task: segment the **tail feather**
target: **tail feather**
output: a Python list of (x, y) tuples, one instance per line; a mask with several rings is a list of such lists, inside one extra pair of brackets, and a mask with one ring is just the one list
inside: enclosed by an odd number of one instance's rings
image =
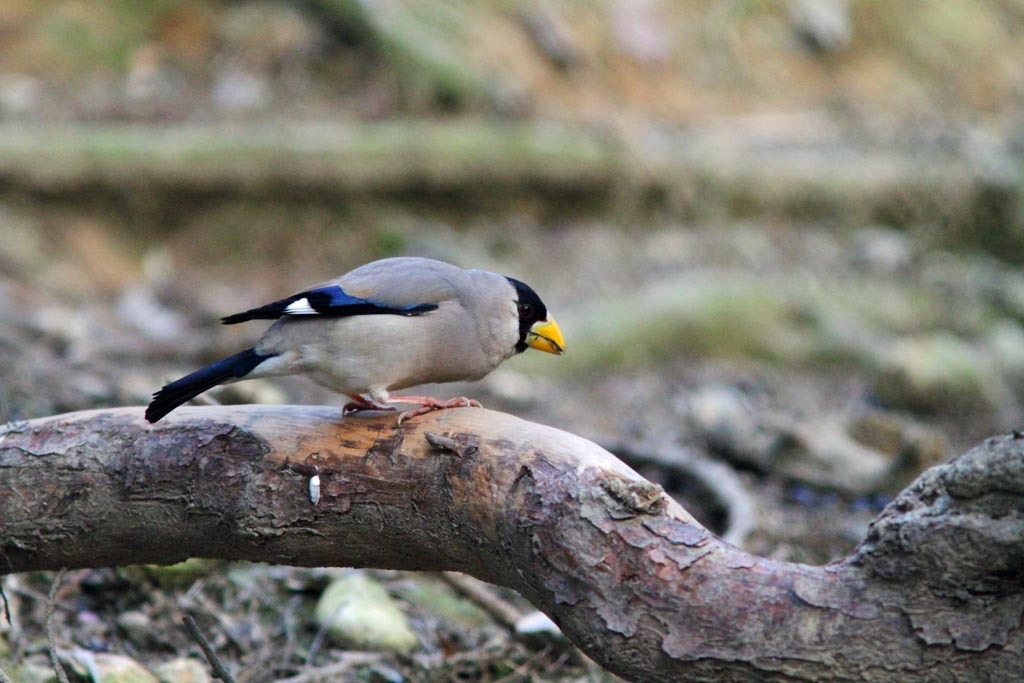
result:
[(210, 389), (229, 380), (244, 377), (263, 361), (270, 357), (259, 354), (254, 349), (250, 348), (208, 365), (166, 385), (156, 392), (145, 413), (146, 420), (153, 424), (185, 402)]

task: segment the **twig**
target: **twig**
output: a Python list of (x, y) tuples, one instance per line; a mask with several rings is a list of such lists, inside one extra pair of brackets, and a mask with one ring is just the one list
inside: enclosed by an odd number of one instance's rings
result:
[(338, 662), (302, 672), (289, 678), (279, 679), (277, 683), (311, 683), (321, 680), (333, 680), (355, 666), (376, 663), (384, 659), (384, 654), (377, 652), (346, 652), (341, 655), (342, 659)]
[(190, 636), (198, 645), (202, 651), (210, 666), (214, 677), (220, 679), (226, 683), (234, 683), (234, 679), (222, 664), (206, 638), (202, 633), (191, 615), (184, 615), (183, 622)]
[(517, 623), (523, 615), (520, 610), (497, 595), (489, 584), (462, 573), (447, 571), (440, 574), (443, 580), (472, 600), (508, 629), (514, 631)]
[(2, 580), (0, 580), (0, 599), (3, 603), (3, 611), (5, 620), (8, 625), (12, 624), (12, 621), (9, 601), (5, 592)]
[(310, 665), (315, 659), (323, 645), (327, 636), (328, 625), (327, 620), (324, 620), (314, 637), (306, 655), (306, 664)]
[(52, 666), (57, 676), (60, 683), (70, 683), (67, 675), (59, 661), (57, 650), (55, 632), (53, 621), (55, 603), (57, 593), (67, 568), (61, 568), (56, 574), (54, 578), (49, 591), (46, 612), (46, 626), (48, 650)]

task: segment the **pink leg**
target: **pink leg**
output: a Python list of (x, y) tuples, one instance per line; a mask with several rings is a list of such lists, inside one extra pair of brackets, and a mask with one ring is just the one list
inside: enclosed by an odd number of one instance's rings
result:
[(420, 407), (412, 410), (405, 411), (399, 414), (398, 419), (399, 426), (406, 419), (414, 417), (431, 412), (435, 410), (459, 407), (482, 407), (478, 401), (464, 397), (457, 397), (445, 400), (427, 396), (405, 395), (394, 395), (389, 398), (389, 403), (408, 403), (421, 405)]
[(394, 406), (377, 402), (367, 397), (357, 394), (347, 394), (352, 401), (344, 405), (342, 409), (343, 415), (361, 411), (371, 410), (386, 411), (393, 411), (397, 410)]

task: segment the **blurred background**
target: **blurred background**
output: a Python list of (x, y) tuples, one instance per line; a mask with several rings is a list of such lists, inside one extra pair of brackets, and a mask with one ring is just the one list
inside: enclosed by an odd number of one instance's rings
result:
[[(141, 404), (164, 382), (252, 343), (262, 327), (220, 327), (218, 317), (273, 300), (381, 256), (422, 255), (501, 272), (532, 283), (558, 318), (569, 344), (565, 358), (525, 354), (476, 385), (430, 388), (440, 395), (466, 393), (495, 408), (574, 432), (610, 447), (674, 494), (717, 532), (754, 552), (785, 560), (825, 563), (849, 553), (881, 506), (917, 474), (991, 434), (1020, 426), (1024, 369), (1024, 3), (1019, 0), (590, 0), (457, 2), (405, 0), (126, 1), (0, 0), (0, 422), (73, 410)], [(337, 666), (340, 680), (610, 680), (554, 638), (530, 641), (484, 611), (441, 578), (391, 572), (336, 572), (195, 563), (168, 580), (165, 570), (86, 572), (73, 577), (60, 634), (69, 648), (116, 653), (155, 670), (196, 650), (177, 628), (176, 610), (192, 610), (244, 680), (272, 680)], [(413, 652), (346, 661), (353, 636), (335, 635), (313, 610), (336, 581), (371, 582), (410, 636), (403, 645), (363, 644), (373, 652)], [(7, 597), (18, 604), (13, 624), (0, 625), (0, 666), (28, 677), (41, 648), (44, 576), (6, 578)], [(302, 380), (251, 381), (210, 393), (221, 402), (341, 403), (340, 398)], [(494, 594), (527, 612), (517, 595)]]

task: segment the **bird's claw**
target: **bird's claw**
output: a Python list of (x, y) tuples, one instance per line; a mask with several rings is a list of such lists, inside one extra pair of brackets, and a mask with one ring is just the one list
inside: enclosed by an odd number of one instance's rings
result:
[(342, 407), (342, 414), (343, 416), (358, 412), (374, 410), (379, 411), (397, 411), (396, 406), (378, 402), (368, 398), (357, 395), (349, 395), (353, 400)]
[[(441, 400), (423, 396), (421, 400), (414, 401), (421, 404), (418, 408), (404, 411), (398, 415), (397, 424), (400, 427), (405, 420), (437, 410), (462, 407), (469, 407), (482, 408), (482, 404), (479, 401), (465, 397), (457, 397), (445, 400)], [(421, 398), (421, 397), (407, 397), (401, 398), (395, 397), (399, 401), (411, 398)]]

